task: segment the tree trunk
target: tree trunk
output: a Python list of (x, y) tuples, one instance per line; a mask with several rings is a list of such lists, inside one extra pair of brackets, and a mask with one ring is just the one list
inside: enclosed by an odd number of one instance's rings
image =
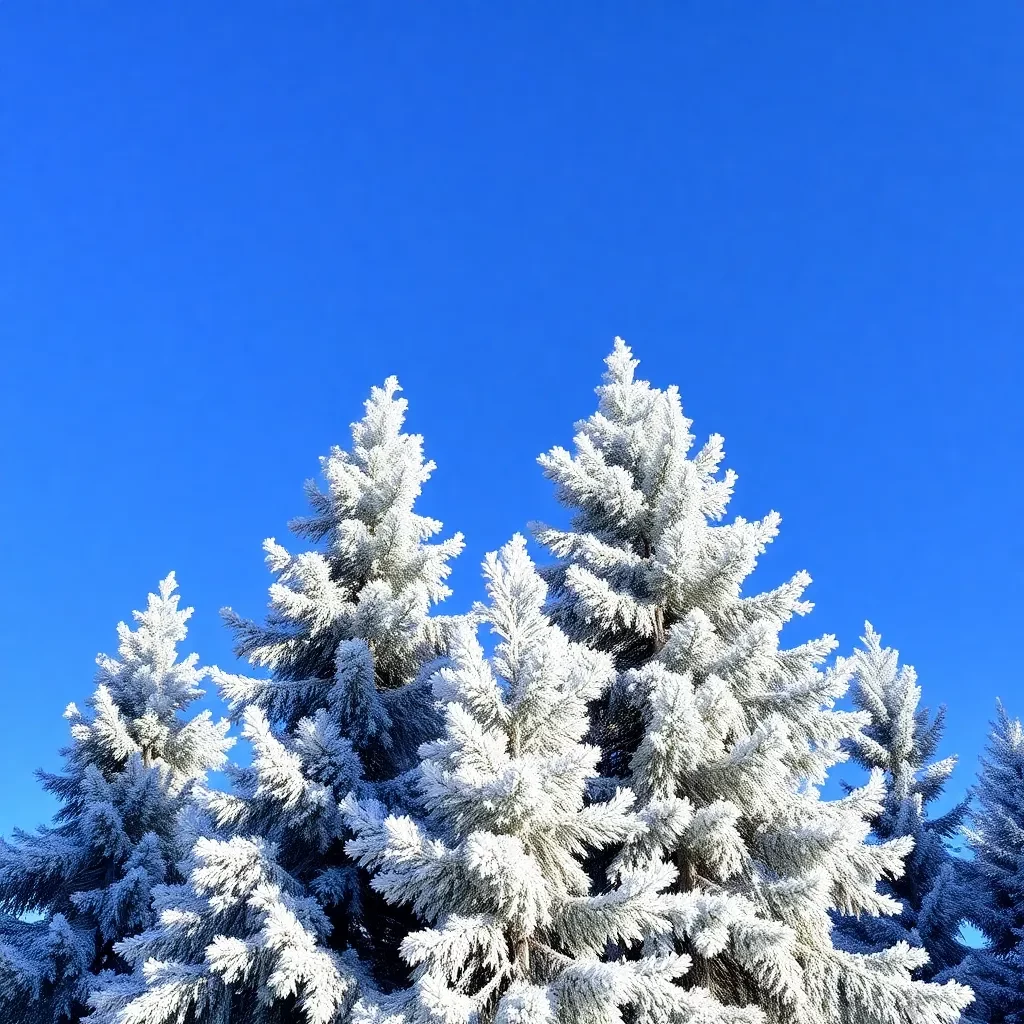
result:
[[(687, 988), (701, 987), (714, 994), (714, 989), (709, 962), (694, 949), (691, 942), (687, 939), (682, 944), (682, 951), (690, 957), (692, 962), (689, 970), (683, 978), (683, 985)], [(673, 860), (680, 874), (676, 884), (679, 892), (690, 892), (696, 888), (696, 872), (691, 862), (682, 851), (677, 851)]]

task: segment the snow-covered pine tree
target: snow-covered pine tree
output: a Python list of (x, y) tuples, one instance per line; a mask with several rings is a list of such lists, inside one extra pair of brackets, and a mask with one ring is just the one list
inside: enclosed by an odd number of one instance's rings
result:
[(442, 524), (414, 513), (414, 504), (435, 466), (423, 460), (422, 437), (403, 432), (406, 404), (393, 377), (367, 400), (364, 418), (352, 425), (352, 450), (335, 449), (321, 461), (326, 487), (306, 486), (313, 514), (290, 523), (293, 532), (318, 546), (294, 556), (270, 539), (264, 545), (275, 580), (270, 589), (270, 614), (262, 625), (226, 612), (240, 655), (270, 673), (266, 679), (214, 673), (223, 694), (253, 749), (251, 766), (233, 770), (235, 792), (207, 794), (207, 823), (199, 823), (186, 883), (158, 893), (159, 925), (121, 949), (138, 970), (94, 997), (97, 1024), (160, 1024), (196, 1018), (207, 1024), (242, 1021), (248, 1024), (323, 1024), (343, 1016), (366, 973), (385, 989), (408, 978), (396, 952), (409, 912), (390, 906), (369, 887), (367, 876), (344, 853), (345, 830), (338, 804), (352, 789), (400, 804), (404, 786), (394, 780), (414, 765), (417, 745), (440, 731), (428, 680), (449, 621), (431, 614), (432, 605), (448, 596), (449, 561), (462, 547), (461, 536), (430, 544)]
[[(609, 700), (599, 709), (594, 731), (605, 747), (605, 770), (630, 783), (648, 820), (648, 853), (670, 858), (677, 868), (676, 891), (730, 897), (731, 917), (695, 922), (679, 948), (694, 958), (681, 984), (703, 987), (728, 1006), (759, 1006), (769, 1021), (859, 1024), (954, 1021), (970, 999), (970, 991), (954, 983), (938, 986), (910, 979), (925, 954), (901, 943), (878, 954), (856, 954), (834, 947), (830, 914), (897, 914), (900, 905), (875, 887), (881, 877), (899, 875), (910, 840), (868, 845), (869, 821), (881, 810), (885, 786), (880, 772), (843, 800), (824, 801), (819, 790), (829, 768), (842, 758), (842, 745), (864, 725), (863, 715), (833, 708), (847, 686), (847, 667), (820, 668), (836, 643), (830, 636), (786, 650), (779, 645), (780, 628), (793, 616), (811, 610), (802, 595), (810, 580), (805, 572), (769, 593), (741, 597), (743, 584), (778, 529), (779, 516), (720, 525), (736, 475), (718, 475), (723, 439), (716, 435), (691, 458), (692, 437), (675, 388), (662, 392), (633, 376), (637, 363), (619, 338), (608, 361), (597, 412), (576, 426), (575, 455), (557, 447), (540, 460), (573, 518), (570, 530), (538, 526), (535, 533), (558, 560), (544, 572), (553, 592), (549, 610), (571, 637), (613, 654), (620, 675)], [(776, 925), (773, 941), (763, 941), (765, 922)]]
[(975, 990), (976, 1001), (964, 1018), (984, 1024), (1020, 1024), (1024, 1019), (1024, 726), (999, 704), (974, 794), (976, 802), (970, 813), (970, 828), (966, 830), (968, 845), (974, 857), (964, 865), (964, 887), (961, 896), (967, 919), (983, 932), (987, 946), (968, 953), (955, 975)]
[(837, 944), (858, 952), (878, 952), (899, 942), (925, 948), (930, 961), (914, 973), (925, 981), (947, 974), (961, 962), (967, 949), (959, 940), (962, 912), (958, 901), (960, 861), (952, 856), (945, 842), (959, 833), (969, 805), (966, 799), (939, 817), (928, 819), (926, 809), (940, 794), (956, 763), (955, 755), (932, 762), (944, 730), (944, 708), (933, 714), (920, 705), (921, 691), (914, 668), (900, 665), (898, 651), (882, 646), (880, 637), (867, 622), (862, 648), (854, 654), (853, 705), (869, 716), (869, 725), (849, 742), (853, 757), (866, 770), (883, 772), (888, 786), (882, 810), (871, 822), (874, 836), (882, 843), (907, 835), (915, 841), (901, 876), (883, 880), (879, 889), (899, 902), (902, 911), (896, 916), (843, 917), (837, 920)]
[[(374, 873), (374, 885), (396, 904), (410, 903), (427, 926), (406, 936), (400, 949), (414, 973), (414, 985), (385, 999), (364, 999), (356, 1006), (355, 1024), (616, 1024), (627, 1019), (638, 1024), (708, 1021), (751, 1024), (759, 1013), (721, 1007), (704, 992), (675, 985), (689, 963), (668, 940), (700, 918), (710, 930), (728, 931), (729, 900), (716, 896), (664, 895), (676, 875), (671, 867), (652, 858), (635, 872), (617, 864), (614, 884), (595, 894), (583, 862), (586, 851), (626, 843), (645, 830), (628, 790), (615, 791), (605, 802), (587, 802), (588, 783), (595, 778), (600, 751), (582, 741), (588, 727), (587, 705), (608, 687), (614, 672), (609, 656), (569, 642), (542, 612), (547, 589), (527, 555), (523, 538), (518, 537), (484, 562), (489, 603), (476, 611), (500, 638), (492, 658), (485, 657), (472, 622), (464, 622), (453, 638), (449, 664), (434, 674), (434, 693), (446, 716), (442, 738), (424, 745), (416, 783), (422, 814), (397, 816), (375, 802), (350, 799), (346, 806), (356, 835), (347, 849)], [(605, 954), (635, 949), (633, 958)]]
[(16, 831), (12, 842), (0, 842), (0, 907), (7, 913), (0, 921), (0, 1023), (47, 1024), (79, 1020), (98, 973), (128, 970), (114, 944), (152, 925), (151, 897), (154, 887), (174, 879), (174, 866), (183, 852), (176, 846), (176, 822), (194, 786), (223, 764), (229, 745), (227, 721), (215, 722), (207, 710), (187, 719), (182, 713), (203, 693), (198, 684), (206, 673), (195, 654), (178, 661), (177, 647), (185, 638), (191, 609), (179, 609), (173, 573), (149, 596), (147, 611), (135, 613), (137, 629), (119, 623), (119, 657), (99, 656), (96, 688), (84, 713), (71, 704), (64, 715), (71, 721), (72, 743), (62, 752), (66, 766), (62, 774), (39, 773), (45, 787), (61, 804), (53, 824), (31, 833)]

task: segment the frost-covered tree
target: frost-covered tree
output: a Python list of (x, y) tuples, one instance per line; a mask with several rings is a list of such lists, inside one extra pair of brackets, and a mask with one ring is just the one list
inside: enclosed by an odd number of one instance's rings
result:
[(216, 673), (219, 686), (252, 749), (251, 765), (233, 770), (234, 792), (207, 794), (205, 822), (198, 822), (186, 883), (157, 893), (159, 924), (120, 950), (137, 971), (94, 997), (98, 1023), (159, 1024), (188, 1020), (274, 1024), (297, 1021), (320, 1024), (340, 1018), (355, 997), (364, 972), (385, 989), (407, 979), (395, 949), (407, 926), (408, 911), (391, 907), (369, 887), (367, 876), (344, 853), (345, 828), (338, 804), (352, 790), (400, 805), (404, 790), (400, 777), (414, 765), (418, 744), (440, 731), (428, 678), (448, 626), (430, 608), (450, 593), (444, 582), (462, 537), (431, 544), (441, 524), (414, 512), (415, 503), (434, 466), (423, 458), (421, 437), (403, 432), (406, 404), (393, 377), (370, 394), (363, 418), (352, 426), (352, 450), (335, 449), (321, 461), (326, 488), (307, 485), (312, 514), (291, 523), (292, 532), (316, 546), (295, 556), (271, 539), (264, 545), (275, 580), (270, 589), (270, 613), (263, 624), (226, 613), (241, 655), (268, 674), (260, 679)]
[(966, 1018), (988, 1024), (1020, 1024), (1024, 1019), (1024, 727), (1019, 719), (1012, 719), (1000, 703), (981, 768), (966, 836), (973, 859), (964, 866), (965, 881), (962, 898), (968, 920), (983, 932), (987, 946), (969, 953), (955, 975), (975, 990), (976, 1001)]
[(11, 842), (0, 842), (0, 906), (7, 915), (0, 919), (0, 1022), (58, 1022), (79, 1019), (98, 973), (128, 970), (114, 944), (152, 925), (151, 899), (155, 887), (175, 879), (175, 865), (183, 852), (176, 845), (178, 817), (187, 806), (192, 788), (226, 760), (228, 722), (214, 722), (207, 710), (187, 719), (183, 713), (203, 693), (198, 685), (206, 673), (193, 654), (179, 661), (177, 647), (185, 638), (191, 609), (179, 609), (173, 573), (163, 581), (144, 612), (136, 612), (137, 629), (119, 624), (119, 657), (99, 656), (96, 688), (84, 713), (70, 704), (64, 716), (71, 721), (71, 743), (63, 752), (65, 767), (61, 774), (40, 773), (44, 786), (61, 804), (53, 824), (31, 833), (17, 831)]
[(900, 942), (925, 948), (930, 960), (915, 973), (926, 981), (947, 974), (961, 962), (966, 950), (959, 937), (962, 915), (958, 897), (961, 861), (952, 856), (945, 842), (959, 833), (969, 805), (966, 799), (939, 817), (928, 818), (927, 807), (939, 796), (957, 761), (955, 756), (933, 761), (944, 729), (944, 708), (933, 714), (920, 705), (921, 690), (913, 667), (899, 664), (899, 651), (883, 647), (879, 636), (868, 622), (862, 646), (853, 657), (854, 677), (852, 696), (854, 705), (869, 716), (869, 724), (849, 742), (855, 760), (867, 770), (883, 772), (888, 787), (881, 811), (871, 822), (874, 836), (882, 843), (907, 835), (915, 841), (901, 876), (883, 880), (879, 889), (900, 903), (899, 915), (847, 917), (837, 921), (837, 942), (854, 951), (877, 952)]
[(441, 739), (424, 745), (416, 782), (421, 815), (396, 815), (375, 802), (350, 799), (346, 805), (356, 835), (347, 849), (374, 873), (374, 885), (394, 903), (409, 903), (427, 926), (406, 936), (400, 950), (414, 973), (414, 985), (385, 999), (363, 999), (355, 1010), (357, 1024), (556, 1024), (610, 1024), (628, 1019), (637, 1024), (666, 1024), (671, 1021), (752, 1021), (750, 1013), (724, 1010), (705, 991), (675, 985), (689, 963), (668, 941), (698, 920), (721, 929), (712, 919), (728, 910), (728, 902), (713, 896), (664, 895), (676, 875), (672, 867), (650, 858), (637, 870), (623, 860), (613, 867), (614, 884), (595, 892), (583, 860), (587, 851), (640, 841), (646, 825), (632, 809), (633, 793), (620, 789), (601, 802), (587, 802), (588, 783), (595, 778), (600, 751), (582, 741), (588, 727), (587, 707), (610, 683), (614, 671), (609, 657), (568, 641), (543, 613), (546, 589), (518, 537), (484, 562), (489, 604), (477, 612), (500, 640), (491, 659), (484, 656), (474, 625), (466, 621), (453, 638), (450, 663), (434, 674), (434, 694), (444, 708), (445, 728)]
[(677, 948), (694, 961), (680, 984), (705, 989), (728, 1007), (757, 1007), (770, 1022), (845, 1022), (851, 1024), (954, 1021), (971, 993), (955, 983), (938, 986), (911, 980), (925, 954), (901, 943), (874, 955), (838, 949), (832, 939), (831, 914), (898, 914), (900, 905), (876, 887), (880, 878), (898, 876), (912, 841), (903, 838), (876, 845), (865, 840), (885, 797), (882, 773), (875, 771), (866, 785), (840, 801), (822, 800), (820, 786), (866, 720), (861, 713), (837, 711), (833, 703), (847, 690), (847, 666), (821, 667), (836, 644), (830, 636), (786, 650), (778, 634), (791, 617), (811, 610), (802, 595), (810, 581), (805, 572), (767, 593), (743, 596), (743, 584), (778, 529), (779, 516), (721, 523), (736, 478), (732, 471), (719, 476), (723, 439), (717, 435), (691, 456), (692, 437), (675, 388), (661, 391), (634, 377), (636, 363), (624, 342), (617, 338), (594, 415), (577, 425), (574, 454), (557, 447), (540, 460), (573, 518), (570, 529), (535, 528), (557, 561), (544, 572), (551, 587), (550, 613), (574, 640), (585, 641), (613, 655), (619, 674), (609, 699), (598, 705), (594, 731), (605, 747), (604, 769), (632, 786), (647, 821), (646, 854), (669, 859), (678, 871), (673, 891), (726, 898), (729, 912), (694, 922)]

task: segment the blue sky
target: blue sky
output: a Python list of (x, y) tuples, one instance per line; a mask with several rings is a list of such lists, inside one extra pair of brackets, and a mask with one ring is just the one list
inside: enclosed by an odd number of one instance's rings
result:
[(917, 666), (928, 701), (951, 709), (946, 750), (962, 753), (953, 792), (968, 786), (996, 696), (1024, 714), (1018, 671), (1022, 565), (1019, 401), (1024, 262), (1024, 84), (1019, 71), (1020, 5), (562, 4), (123, 3), (5, 1), (0, 7), (0, 458), (4, 585), (0, 590), (0, 832), (49, 815), (31, 771), (57, 767), (65, 704), (91, 692), (95, 652), (115, 647), (114, 627), (172, 567), (195, 614), (191, 639), (205, 661), (233, 665), (219, 607), (261, 615), (268, 581), (259, 544), (303, 509), (302, 485), (331, 443), (343, 442), (370, 385), (398, 373), (438, 471), (422, 507), (468, 537), (454, 577), (456, 609), (479, 596), (478, 561), (528, 520), (552, 515), (552, 497), (533, 460), (591, 410), (602, 359), (617, 332), (632, 342), (650, 380), (679, 384), (699, 438), (719, 430), (739, 479), (736, 514), (783, 513), (783, 532), (757, 572), (765, 587), (806, 566), (817, 611), (790, 636), (835, 631), (848, 651), (868, 619)]

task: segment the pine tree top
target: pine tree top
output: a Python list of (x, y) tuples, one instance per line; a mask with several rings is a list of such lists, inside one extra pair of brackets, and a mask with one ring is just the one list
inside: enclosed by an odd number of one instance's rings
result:
[(901, 834), (879, 844), (867, 841), (872, 822), (885, 806), (884, 771), (876, 767), (866, 784), (841, 801), (822, 800), (821, 786), (869, 720), (866, 712), (840, 710), (835, 704), (846, 693), (852, 666), (843, 658), (827, 663), (837, 641), (828, 635), (787, 650), (779, 638), (787, 621), (812, 609), (803, 596), (811, 578), (803, 571), (772, 591), (747, 596), (743, 589), (766, 547), (778, 533), (780, 517), (773, 511), (759, 521), (723, 520), (737, 477), (721, 471), (723, 440), (716, 434), (698, 451), (676, 388), (657, 389), (636, 376), (637, 363), (626, 343), (617, 338), (598, 389), (598, 411), (576, 424), (573, 453), (557, 447), (539, 460), (571, 516), (570, 530), (538, 526), (535, 534), (556, 558), (543, 572), (551, 587), (548, 611), (570, 636), (612, 654), (619, 673), (612, 691), (595, 709), (593, 732), (602, 739), (604, 773), (628, 782), (640, 799), (650, 832), (637, 855), (669, 859), (677, 867), (676, 895), (729, 899), (734, 940), (718, 946), (707, 938), (708, 920), (691, 919), (679, 949), (695, 959), (682, 984), (704, 987), (729, 1007), (756, 1004), (774, 1021), (851, 1020), (866, 1022), (955, 1020), (970, 994), (956, 985), (928, 986), (911, 980), (926, 955), (903, 942), (872, 954), (849, 953), (832, 942), (832, 914), (893, 915), (902, 907), (878, 882), (898, 876), (914, 842)]
[[(31, 832), (16, 830), (11, 842), (0, 841), (0, 908), (10, 916), (0, 920), (0, 1018), (29, 1020), (29, 1012), (56, 1020), (81, 1010), (101, 971), (122, 971), (126, 966), (112, 950), (115, 943), (146, 928), (153, 920), (151, 898), (155, 888), (169, 881), (182, 854), (177, 823), (195, 785), (223, 764), (232, 741), (227, 735), (228, 721), (214, 722), (208, 710), (187, 719), (184, 713), (203, 693), (198, 684), (206, 674), (194, 654), (179, 660), (177, 647), (185, 638), (191, 609), (180, 609), (173, 572), (162, 581), (157, 594), (150, 594), (146, 610), (135, 612), (136, 629), (120, 622), (118, 656), (99, 655), (96, 688), (83, 713), (72, 703), (65, 714), (71, 723), (72, 743), (63, 750), (65, 769), (61, 774), (40, 773), (45, 785), (61, 802), (53, 824)], [(18, 920), (29, 913), (37, 920)]]
[(441, 523), (413, 511), (423, 485), (434, 471), (434, 463), (424, 460), (422, 437), (403, 431), (407, 405), (395, 377), (372, 389), (363, 418), (351, 425), (351, 449), (336, 447), (321, 460), (323, 489), (312, 480), (305, 485), (312, 513), (291, 521), (294, 534), (318, 546), (294, 556), (272, 538), (265, 541), (266, 561), (276, 579), (270, 588), (270, 611), (263, 625), (224, 610), (236, 638), (236, 654), (273, 673), (274, 683), (217, 673), (217, 681), (237, 718), (252, 704), (290, 729), (324, 703), (325, 683), (335, 677), (339, 653), (349, 641), (362, 644), (372, 656), (376, 689), (393, 690), (412, 682), (424, 661), (435, 655), (444, 621), (431, 616), (431, 607), (449, 596), (450, 560), (463, 549), (461, 533), (436, 544), (429, 539), (441, 530)]
[(933, 761), (944, 731), (945, 709), (940, 707), (934, 714), (920, 703), (922, 694), (915, 669), (909, 665), (899, 665), (899, 651), (882, 646), (881, 637), (867, 621), (861, 649), (857, 651), (851, 663), (854, 672), (851, 695), (854, 705), (869, 716), (864, 728), (851, 738), (848, 745), (855, 759), (865, 768), (883, 770), (887, 779), (887, 812), (879, 822), (880, 835), (901, 834), (917, 835), (925, 826), (936, 835), (948, 838), (957, 833), (966, 813), (966, 800), (938, 819), (926, 820), (925, 808), (939, 796), (958, 762), (955, 755)]

